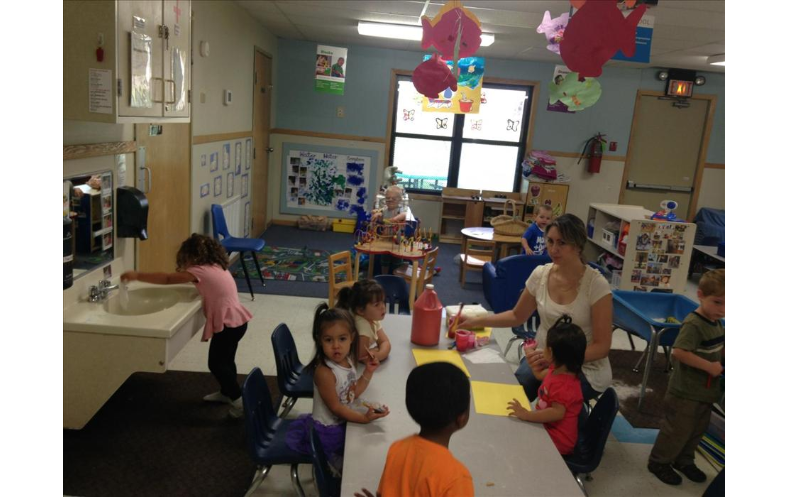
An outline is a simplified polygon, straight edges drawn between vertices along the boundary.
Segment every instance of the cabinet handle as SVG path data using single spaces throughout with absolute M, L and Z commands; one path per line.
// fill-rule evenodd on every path
M 174 104 L 176 101 L 176 84 L 174 80 L 170 79 L 166 79 L 165 82 L 167 82 L 171 83 L 172 87 L 172 99 L 171 101 L 167 101 L 164 103 L 169 104 Z
M 162 100 L 159 100 L 153 99 L 152 102 L 157 103 L 164 103 L 163 96 L 163 84 L 162 87 Z M 159 77 L 152 77 L 153 82 L 154 81 L 157 80 L 164 81 L 164 79 Z M 155 86 L 152 87 L 155 89 Z

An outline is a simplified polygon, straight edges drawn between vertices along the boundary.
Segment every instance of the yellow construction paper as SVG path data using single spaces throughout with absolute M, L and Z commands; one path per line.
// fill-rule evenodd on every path
M 491 327 L 485 327 L 485 328 L 478 330 L 474 331 L 476 338 L 487 337 L 491 337 L 492 329 Z
M 470 375 L 460 355 L 457 351 L 451 350 L 427 349 L 411 349 L 418 366 L 434 362 L 447 362 L 455 365 L 458 367 L 469 377 Z
M 531 408 L 523 388 L 518 384 L 506 384 L 475 381 L 471 382 L 475 405 L 476 412 L 489 415 L 508 416 L 510 412 L 507 408 L 509 402 L 516 398 L 524 408 L 530 410 Z

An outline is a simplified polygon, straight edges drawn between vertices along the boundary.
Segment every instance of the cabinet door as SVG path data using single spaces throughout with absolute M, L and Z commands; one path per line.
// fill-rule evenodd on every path
M 159 27 L 162 23 L 162 2 L 119 0 L 118 5 L 117 27 L 118 45 L 117 66 L 122 92 L 118 99 L 118 116 L 123 117 L 163 117 L 163 106 L 160 102 L 164 100 L 162 40 L 159 36 Z M 134 47 L 136 51 L 132 51 L 132 39 Z
M 163 0 L 163 23 L 169 31 L 169 38 L 164 44 L 163 58 L 164 66 L 164 117 L 190 117 L 190 105 L 188 101 L 188 92 L 190 88 L 191 48 L 190 18 L 191 8 L 190 2 L 177 0 Z

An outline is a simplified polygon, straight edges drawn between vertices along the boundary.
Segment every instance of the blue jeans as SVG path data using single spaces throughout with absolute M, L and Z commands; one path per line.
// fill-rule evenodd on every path
M 533 374 L 527 362 L 523 359 L 515 373 L 516 378 L 523 387 L 529 401 L 533 401 L 538 395 L 538 390 L 541 383 Z M 585 402 L 599 397 L 601 393 L 593 389 L 582 372 L 579 375 L 583 397 Z

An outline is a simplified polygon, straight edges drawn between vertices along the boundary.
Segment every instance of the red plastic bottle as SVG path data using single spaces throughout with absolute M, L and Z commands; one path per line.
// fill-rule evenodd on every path
M 433 284 L 428 284 L 420 297 L 415 301 L 413 310 L 412 319 L 411 342 L 418 345 L 427 346 L 431 346 L 438 345 L 441 333 L 442 317 L 442 305 L 435 291 Z

